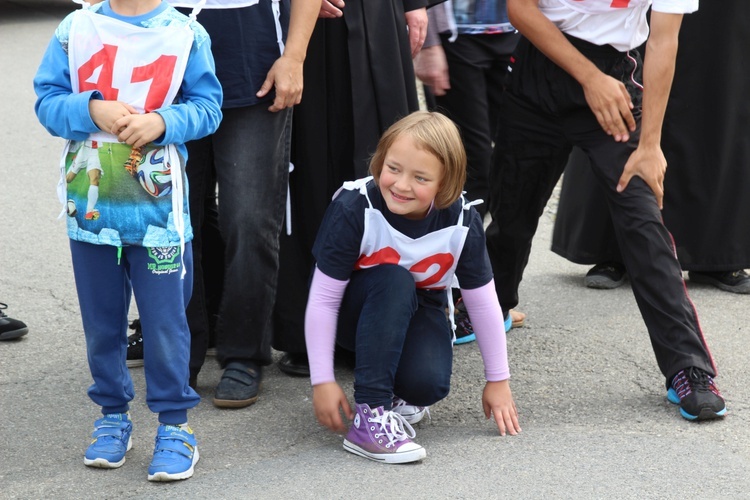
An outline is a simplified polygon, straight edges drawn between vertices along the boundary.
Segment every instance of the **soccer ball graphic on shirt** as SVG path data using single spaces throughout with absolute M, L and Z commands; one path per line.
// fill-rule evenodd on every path
M 164 158 L 164 148 L 158 148 L 148 152 L 138 166 L 136 176 L 143 189 L 152 196 L 157 197 L 161 197 L 169 194 L 172 190 L 172 186 L 171 167 L 169 163 L 165 163 Z

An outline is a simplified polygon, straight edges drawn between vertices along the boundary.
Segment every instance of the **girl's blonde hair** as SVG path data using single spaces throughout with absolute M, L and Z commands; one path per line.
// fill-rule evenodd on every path
M 370 162 L 370 172 L 378 183 L 382 170 L 387 152 L 395 141 L 405 135 L 410 136 L 419 148 L 435 156 L 443 166 L 443 176 L 434 203 L 436 208 L 441 209 L 449 207 L 461 196 L 466 178 L 466 153 L 457 126 L 448 118 L 440 113 L 424 111 L 418 111 L 410 114 L 395 123 L 385 131 Z

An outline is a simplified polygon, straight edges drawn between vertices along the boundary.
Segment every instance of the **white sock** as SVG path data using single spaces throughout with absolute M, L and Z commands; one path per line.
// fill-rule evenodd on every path
M 88 192 L 88 196 L 87 213 L 93 211 L 94 208 L 98 200 L 98 195 L 99 187 L 94 185 L 90 185 Z

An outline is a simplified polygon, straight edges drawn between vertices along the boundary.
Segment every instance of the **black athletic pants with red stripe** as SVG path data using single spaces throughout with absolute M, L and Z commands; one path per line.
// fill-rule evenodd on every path
M 490 177 L 490 210 L 493 220 L 487 230 L 487 243 L 499 299 L 504 311 L 517 306 L 519 285 L 529 257 L 532 241 L 545 206 L 563 171 L 573 145 L 580 147 L 589 157 L 600 187 L 606 194 L 609 210 L 636 301 L 648 330 L 659 367 L 669 382 L 676 372 L 693 365 L 715 376 L 715 367 L 699 326 L 696 311 L 687 294 L 680 266 L 675 256 L 672 237 L 665 227 L 653 192 L 640 177 L 633 177 L 623 193 L 616 193 L 616 186 L 630 155 L 636 147 L 640 131 L 642 64 L 638 51 L 622 53 L 610 46 L 597 46 L 569 36 L 570 41 L 604 72 L 622 81 L 630 93 L 639 127 L 627 143 L 618 143 L 604 132 L 587 104 L 580 84 L 523 38 L 515 51 L 509 87 L 503 97 L 494 157 Z

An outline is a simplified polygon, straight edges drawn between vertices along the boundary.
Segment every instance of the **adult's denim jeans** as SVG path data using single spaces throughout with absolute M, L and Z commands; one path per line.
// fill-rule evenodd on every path
M 209 139 L 200 142 L 199 146 L 210 149 L 210 154 L 197 155 L 191 151 L 188 168 L 211 168 L 205 162 L 212 159 L 218 185 L 219 223 L 225 246 L 225 262 L 224 285 L 217 326 L 217 352 L 220 365 L 225 366 L 230 361 L 252 361 L 260 365 L 271 364 L 271 314 L 275 300 L 278 268 L 279 236 L 284 216 L 288 181 L 291 108 L 275 113 L 267 111 L 268 102 L 257 105 L 223 110 L 224 116 L 220 127 Z M 201 361 L 193 359 L 193 373 L 197 372 L 194 364 Z M 201 164 L 194 160 L 198 157 L 203 158 Z

